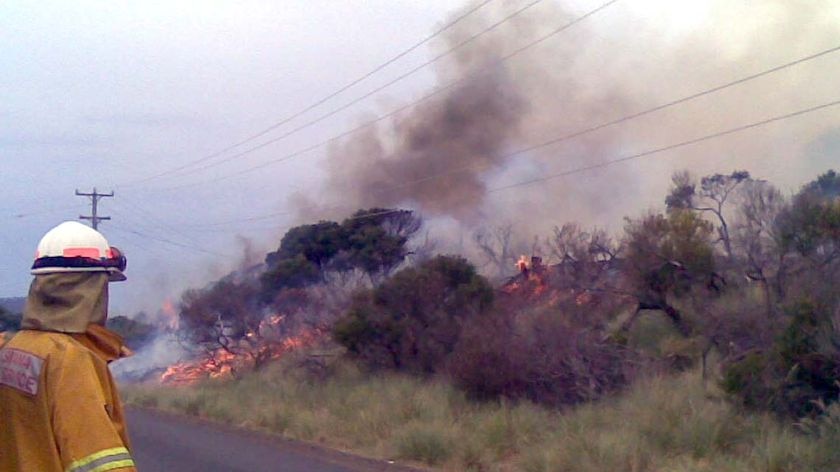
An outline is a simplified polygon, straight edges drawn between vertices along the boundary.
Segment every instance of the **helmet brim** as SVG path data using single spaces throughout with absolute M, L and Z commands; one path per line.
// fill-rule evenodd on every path
M 119 282 L 127 280 L 127 278 L 123 272 L 113 269 L 109 269 L 86 267 L 43 267 L 30 270 L 30 273 L 35 276 L 62 273 L 85 272 L 91 273 L 92 272 L 104 272 L 108 274 L 109 282 Z

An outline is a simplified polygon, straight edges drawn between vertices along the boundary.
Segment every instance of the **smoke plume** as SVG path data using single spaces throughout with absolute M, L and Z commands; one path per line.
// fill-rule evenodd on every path
M 327 178 L 315 202 L 305 198 L 296 202 L 302 214 L 312 215 L 312 205 L 344 215 L 356 208 L 399 205 L 417 208 L 427 216 L 452 218 L 469 229 L 495 220 L 529 224 L 535 234 L 561 222 L 576 220 L 586 224 L 609 225 L 649 207 L 660 206 L 673 171 L 687 167 L 699 175 L 742 168 L 792 190 L 825 169 L 825 157 L 813 158 L 814 143 L 836 133 L 840 110 L 832 109 L 677 150 L 541 183 L 494 192 L 494 188 L 613 159 L 686 140 L 837 99 L 833 77 L 840 66 L 840 54 L 830 55 L 672 108 L 552 145 L 521 153 L 516 151 L 716 86 L 828 48 L 840 37 L 840 7 L 828 1 L 704 2 L 620 2 L 553 37 L 506 60 L 499 60 L 583 13 L 582 9 L 546 1 L 435 63 L 435 70 L 440 86 L 462 78 L 459 84 L 382 124 L 353 135 L 330 148 L 325 162 Z M 436 53 L 447 50 L 520 6 L 516 3 L 492 3 L 445 33 L 436 46 Z
M 414 201 L 430 214 L 451 215 L 463 220 L 472 220 L 483 202 L 488 187 L 480 172 L 504 166 L 501 154 L 506 144 L 517 136 L 526 107 L 524 101 L 504 69 L 499 69 L 466 82 L 441 100 L 422 105 L 412 114 L 394 125 L 393 134 L 396 138 L 392 144 L 376 130 L 369 131 L 333 150 L 330 175 L 327 188 L 362 207 L 393 206 Z M 455 169 L 465 169 L 461 172 L 450 173 Z M 432 176 L 436 178 L 420 180 Z

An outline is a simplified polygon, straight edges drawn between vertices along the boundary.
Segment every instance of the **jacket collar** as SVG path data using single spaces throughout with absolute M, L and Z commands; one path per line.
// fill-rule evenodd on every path
M 133 354 L 125 345 L 121 336 L 114 332 L 98 324 L 89 324 L 85 333 L 74 333 L 68 334 L 73 338 L 91 350 L 98 356 L 109 363 L 115 360 L 129 356 Z

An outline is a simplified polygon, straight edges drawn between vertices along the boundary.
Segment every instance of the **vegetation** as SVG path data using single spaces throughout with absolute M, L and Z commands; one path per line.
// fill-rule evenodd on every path
M 612 398 L 560 411 L 527 402 L 475 403 L 447 383 L 425 381 L 401 373 L 372 376 L 345 362 L 331 364 L 328 376 L 313 376 L 290 359 L 260 372 L 232 382 L 213 382 L 193 387 L 174 389 L 150 386 L 131 386 L 123 391 L 130 404 L 207 417 L 222 422 L 272 432 L 290 438 L 311 441 L 380 458 L 415 462 L 445 470 L 550 472 L 555 471 L 600 472 L 607 470 L 646 472 L 663 471 L 753 472 L 758 471 L 833 471 L 840 467 L 840 454 L 835 446 L 840 437 L 840 410 L 832 409 L 820 419 L 803 425 L 805 430 L 781 423 L 772 416 L 741 412 L 710 384 L 705 388 L 697 370 L 674 376 L 657 376 L 639 381 L 631 389 Z
M 638 357 L 618 343 L 606 339 L 603 330 L 597 328 L 597 321 L 582 316 L 562 317 L 552 310 L 523 313 L 512 318 L 498 312 L 488 319 L 473 320 L 465 327 L 464 332 L 447 364 L 447 372 L 453 383 L 474 398 L 486 400 L 500 398 L 511 400 L 525 399 L 551 406 L 571 405 L 594 400 L 625 387 L 634 377 Z
M 153 325 L 146 323 L 124 316 L 114 316 L 108 318 L 106 324 L 107 328 L 115 332 L 121 336 L 128 347 L 134 350 L 140 349 L 152 340 L 157 334 L 156 329 Z
M 751 351 L 727 367 L 722 383 L 725 390 L 738 396 L 745 407 L 769 409 L 778 413 L 796 418 L 822 413 L 821 406 L 836 400 L 840 394 L 840 340 L 835 332 L 823 332 L 827 319 L 825 308 L 803 300 L 789 308 L 790 322 L 768 349 Z
M 249 330 L 256 331 L 263 317 L 259 310 L 258 294 L 260 287 L 251 279 L 229 276 L 203 289 L 193 289 L 185 291 L 181 298 L 179 319 L 184 328 L 182 331 L 187 337 L 195 342 L 218 342 L 224 345 L 230 337 L 240 337 Z
M 358 293 L 346 316 L 337 322 L 333 331 L 336 340 L 347 348 L 348 352 L 372 367 L 382 367 L 422 374 L 440 372 L 459 339 L 462 325 L 472 319 L 482 317 L 492 302 L 494 292 L 486 279 L 476 273 L 475 268 L 461 257 L 439 256 L 418 266 L 404 269 L 377 287 Z
M 374 455 L 406 459 L 454 470 L 733 470 L 839 470 L 840 456 L 832 445 L 840 436 L 840 262 L 840 176 L 829 170 L 790 196 L 742 171 L 696 178 L 687 172 L 676 173 L 663 211 L 627 218 L 620 236 L 566 222 L 530 246 L 534 257 L 517 261 L 519 272 L 501 282 L 489 282 L 471 262 L 458 255 L 432 255 L 416 246 L 421 219 L 409 211 L 376 208 L 360 211 L 341 223 L 325 221 L 289 230 L 262 269 L 236 272 L 201 290 L 184 293 L 179 316 L 196 343 L 214 342 L 235 355 L 242 346 L 264 346 L 270 336 L 291 336 L 304 325 L 330 335 L 340 361 L 325 364 L 320 357 L 291 361 L 228 383 L 211 383 L 175 392 L 149 387 L 131 389 L 133 402 L 199 414 Z M 511 225 L 477 231 L 473 240 L 489 271 L 498 275 L 512 269 L 516 236 Z M 317 375 L 300 373 L 296 366 L 314 367 Z
M 407 242 L 420 228 L 422 222 L 413 212 L 406 210 L 374 208 L 366 210 L 359 210 L 340 224 L 329 221 L 323 221 L 316 224 L 298 226 L 288 231 L 283 238 L 277 251 L 269 253 L 266 257 L 267 268 L 260 278 L 262 285 L 261 294 L 263 301 L 270 302 L 285 288 L 299 288 L 326 281 L 331 274 L 344 275 L 357 271 L 363 273 L 373 282 L 385 277 L 405 260 L 408 253 Z
M 0 308 L 0 332 L 11 331 L 16 331 L 20 329 L 21 315 L 12 313 L 1 307 Z
M 340 294 L 329 294 L 326 286 L 334 282 L 365 286 L 358 281 L 361 274 L 370 286 L 387 277 L 408 255 L 407 241 L 420 229 L 421 221 L 412 211 L 393 209 L 374 208 L 358 211 L 341 223 L 326 221 L 292 228 L 283 237 L 277 250 L 266 254 L 264 267 L 255 267 L 233 272 L 201 289 L 191 289 L 184 292 L 179 303 L 180 336 L 191 344 L 201 346 L 211 355 L 219 348 L 235 354 L 244 352 L 253 358 L 258 366 L 270 358 L 271 345 L 276 345 L 281 337 L 306 328 L 326 329 L 347 306 Z M 268 314 L 284 319 L 284 326 L 265 324 Z
M 7 297 L 3 298 L 0 298 L 0 308 L 4 309 L 8 312 L 15 314 L 21 314 L 24 310 L 26 301 L 26 297 Z

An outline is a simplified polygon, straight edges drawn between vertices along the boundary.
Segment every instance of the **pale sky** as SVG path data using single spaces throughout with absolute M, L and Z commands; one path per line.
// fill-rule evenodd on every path
M 150 310 L 188 285 L 199 286 L 237 265 L 248 237 L 259 252 L 276 246 L 289 220 L 286 203 L 290 193 L 316 189 L 322 178 L 322 148 L 235 178 L 231 175 L 322 141 L 396 105 L 416 98 L 435 84 L 434 68 L 428 68 L 306 130 L 260 150 L 204 170 L 149 178 L 215 153 L 271 125 L 351 81 L 430 34 L 466 3 L 450 0 L 298 0 L 38 1 L 8 0 L 0 3 L 0 158 L 4 196 L 0 203 L 2 271 L 0 275 L 0 296 L 24 296 L 30 280 L 28 269 L 40 235 L 58 223 L 90 211 L 86 200 L 74 195 L 74 190 L 116 191 L 116 198 L 101 200 L 101 214 L 113 217 L 99 229 L 129 256 L 128 282 L 113 287 L 112 311 Z M 712 10 L 728 2 L 633 1 L 627 0 L 609 16 L 611 26 L 625 21 L 624 28 L 603 27 L 605 39 L 633 29 L 632 19 L 644 18 L 661 25 L 662 35 L 649 40 L 668 41 L 705 23 Z M 265 140 L 369 91 L 436 55 L 432 47 L 424 46 L 285 128 L 266 135 Z M 589 10 L 603 1 L 571 1 L 573 11 Z M 828 17 L 837 18 L 838 2 L 826 1 Z M 513 8 L 526 1 L 493 0 Z M 803 181 L 799 174 L 785 185 L 792 189 Z M 836 130 L 838 113 L 828 115 Z M 822 158 L 820 166 L 837 165 Z
M 275 168 L 226 182 L 175 190 L 163 190 L 184 182 L 202 182 L 295 149 L 340 131 L 353 115 L 340 116 L 264 152 L 256 152 L 236 162 L 177 180 L 163 178 L 123 188 L 119 184 L 147 177 L 208 155 L 260 130 L 339 87 L 429 34 L 460 2 L 442 1 L 142 1 L 16 1 L 0 2 L 0 158 L 5 195 L 0 205 L 4 229 L 0 235 L 4 265 L 0 278 L 0 296 L 24 295 L 29 283 L 28 267 L 39 237 L 53 225 L 87 211 L 84 200 L 74 196 L 74 190 L 116 190 L 116 199 L 102 199 L 101 212 L 114 220 L 102 223 L 101 230 L 128 254 L 130 282 L 114 288 L 117 299 L 147 285 L 184 287 L 183 279 L 198 282 L 230 265 L 229 261 L 213 262 L 215 256 L 125 232 L 131 231 L 236 257 L 243 251 L 235 237 L 238 228 L 253 228 L 241 232 L 269 246 L 281 230 L 269 228 L 285 223 L 283 216 L 248 223 L 203 227 L 199 225 L 280 212 L 288 190 L 302 188 L 317 177 L 316 152 Z M 397 94 L 429 85 L 430 73 L 421 73 L 391 92 Z M 426 61 L 430 51 L 422 48 L 399 64 L 403 68 Z M 364 85 L 370 86 L 401 70 L 395 66 Z

